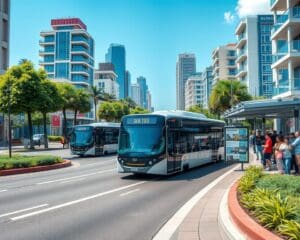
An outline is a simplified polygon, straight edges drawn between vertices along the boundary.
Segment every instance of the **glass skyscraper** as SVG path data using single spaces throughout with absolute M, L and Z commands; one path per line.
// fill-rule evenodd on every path
M 140 91 L 140 101 L 141 107 L 145 108 L 146 109 L 148 108 L 147 97 L 148 86 L 146 82 L 146 78 L 142 76 L 141 76 L 137 78 L 137 83 L 139 87 Z
M 86 25 L 78 18 L 68 18 L 64 19 L 55 19 L 51 20 L 52 31 L 44 31 L 40 33 L 42 40 L 40 40 L 40 45 L 42 48 L 39 53 L 42 58 L 40 64 L 47 71 L 49 79 L 59 79 L 71 82 L 78 87 L 83 87 L 85 88 L 93 85 L 94 69 L 94 40 L 87 31 Z
M 115 67 L 115 72 L 117 75 L 117 81 L 119 85 L 119 98 L 122 99 L 126 98 L 128 96 L 128 92 L 126 84 L 126 53 L 124 45 L 116 44 L 111 44 L 109 48 L 105 57 L 106 58 L 106 62 L 108 62 L 112 63 Z

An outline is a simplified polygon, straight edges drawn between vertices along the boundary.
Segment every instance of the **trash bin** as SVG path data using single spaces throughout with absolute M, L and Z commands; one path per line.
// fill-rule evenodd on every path
M 29 149 L 30 144 L 30 140 L 26 138 L 24 138 L 23 141 L 24 147 L 25 149 Z

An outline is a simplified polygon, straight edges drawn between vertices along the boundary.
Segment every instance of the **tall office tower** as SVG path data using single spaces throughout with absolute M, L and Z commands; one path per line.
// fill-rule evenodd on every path
M 237 37 L 237 42 L 236 46 L 237 52 L 237 57 L 236 61 L 238 70 L 237 71 L 236 78 L 247 85 L 249 94 L 255 97 L 262 96 L 267 98 L 271 98 L 273 92 L 272 81 L 272 72 L 271 68 L 272 60 L 271 27 L 273 27 L 274 21 L 272 15 L 257 15 L 255 16 L 249 16 L 241 20 L 236 29 L 235 33 Z
M 95 86 L 101 89 L 103 89 L 104 92 L 114 96 L 115 96 L 117 100 L 119 96 L 119 86 L 116 80 L 117 76 L 114 71 L 114 67 L 113 64 L 109 63 L 99 63 L 99 69 L 98 69 L 95 70 L 94 85 Z
M 93 85 L 94 71 L 94 40 L 87 31 L 86 25 L 78 18 L 67 18 L 63 19 L 55 19 L 51 20 L 52 31 L 44 31 L 39 34 L 43 39 L 39 41 L 42 48 L 39 53 L 42 58 L 40 65 L 47 71 L 49 79 L 61 79 L 65 81 L 69 81 L 79 87 L 84 87 L 86 88 Z
M 194 54 L 184 53 L 186 54 L 179 54 L 176 66 L 176 100 L 177 110 L 184 110 L 185 108 L 185 84 L 188 78 L 196 72 L 196 59 Z
M 204 95 L 203 106 L 203 108 L 208 109 L 209 105 L 209 101 L 211 94 L 214 82 L 213 71 L 213 67 L 211 66 L 209 67 L 207 67 L 203 72 Z
M 274 81 L 274 91 L 273 98 L 285 98 L 300 97 L 300 23 L 300 1 L 282 0 L 272 1 L 271 3 L 271 9 L 274 13 L 274 25 L 271 36 L 273 47 L 273 55 L 274 61 L 272 66 Z
M 187 80 L 185 86 L 185 110 L 187 110 L 191 107 L 196 105 L 200 105 L 203 106 L 204 104 L 206 92 L 203 76 L 203 74 L 201 73 L 197 73 L 195 74 L 190 76 Z
M 137 84 L 139 85 L 140 91 L 140 101 L 141 107 L 145 108 L 146 110 L 147 108 L 147 96 L 148 86 L 146 82 L 146 78 L 142 76 L 141 76 L 137 78 Z
M 228 80 L 237 79 L 235 78 L 236 72 L 236 62 L 235 64 L 236 56 L 236 44 L 228 44 L 226 45 L 217 47 L 213 52 L 212 54 L 213 66 L 213 76 L 214 80 L 213 81 L 213 85 L 214 85 L 220 80 Z
M 127 70 L 126 69 L 125 76 L 125 95 L 126 97 L 130 97 L 131 95 L 131 75 L 129 71 Z
M 1 22 L 0 33 L 0 74 L 2 74 L 5 72 L 9 65 L 9 38 L 10 18 L 10 0 L 0 0 L 0 18 Z
M 119 98 L 122 99 L 127 98 L 126 91 L 125 75 L 126 69 L 126 54 L 125 47 L 124 45 L 116 44 L 111 44 L 109 48 L 105 57 L 106 58 L 106 62 L 109 62 L 113 64 L 115 68 L 115 72 L 117 75 L 117 81 L 119 85 L 120 89 L 119 94 Z
M 147 102 L 147 110 L 150 112 L 152 112 L 152 96 L 149 90 L 148 90 L 146 94 Z
M 131 97 L 134 102 L 139 106 L 141 106 L 141 104 L 140 99 L 141 101 L 140 92 L 140 88 L 139 84 L 135 83 L 136 84 L 131 84 Z

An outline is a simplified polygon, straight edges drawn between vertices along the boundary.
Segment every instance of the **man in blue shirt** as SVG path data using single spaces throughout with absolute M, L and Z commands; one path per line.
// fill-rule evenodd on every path
M 296 159 L 296 163 L 298 167 L 298 171 L 300 168 L 300 136 L 299 132 L 296 132 L 295 134 L 296 138 L 292 144 L 293 149 L 294 148 Z

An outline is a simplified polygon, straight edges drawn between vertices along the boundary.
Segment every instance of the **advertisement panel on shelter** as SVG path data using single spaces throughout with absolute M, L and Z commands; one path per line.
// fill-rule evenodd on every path
M 245 127 L 226 127 L 225 130 L 225 155 L 226 161 L 231 161 L 244 163 L 248 163 L 249 161 L 249 144 L 248 129 Z

